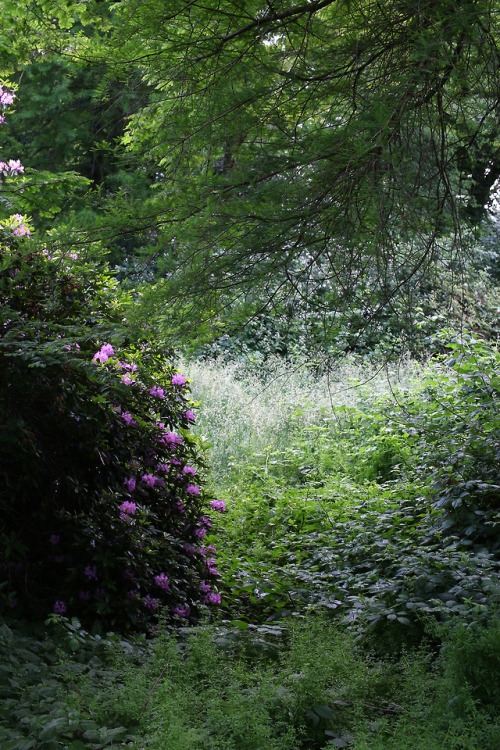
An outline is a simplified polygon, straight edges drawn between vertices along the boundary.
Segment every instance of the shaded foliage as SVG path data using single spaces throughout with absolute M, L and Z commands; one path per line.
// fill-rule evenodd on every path
M 136 627 L 152 617 L 162 602 L 173 615 L 194 616 L 211 587 L 200 588 L 202 580 L 212 581 L 216 574 L 212 554 L 200 547 L 209 519 L 202 515 L 203 493 L 195 483 L 204 464 L 188 429 L 193 419 L 183 379 L 147 341 L 126 347 L 127 332 L 119 325 L 119 308 L 112 301 L 117 289 L 106 274 L 42 250 L 13 248 L 2 250 L 1 291 L 2 295 L 1 378 L 1 474 L 2 596 L 4 603 L 38 615 L 52 611 L 79 614 L 87 623 L 97 616 L 119 628 Z M 121 348 L 119 360 L 108 340 Z

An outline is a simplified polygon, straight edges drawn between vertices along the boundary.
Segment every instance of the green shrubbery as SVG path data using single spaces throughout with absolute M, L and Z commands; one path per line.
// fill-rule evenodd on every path
M 220 600 L 213 587 L 217 574 L 213 553 L 201 545 L 210 521 L 203 513 L 204 495 L 199 484 L 203 463 L 189 429 L 193 419 L 184 378 L 146 341 L 128 347 L 117 317 L 109 314 L 115 289 L 105 274 L 70 266 L 60 256 L 49 257 L 42 251 L 11 247 L 2 251 L 2 320 L 0 394 L 3 423 L 1 461 L 2 597 L 5 605 L 19 607 L 21 612 L 43 614 L 52 611 L 80 616 L 87 623 L 97 616 L 119 629 L 139 625 L 164 604 L 174 616 L 193 616 L 204 602 Z M 114 346 L 107 343 L 111 327 Z
M 260 394 L 248 378 L 246 392 L 250 412 L 262 414 L 252 452 L 240 457 L 237 445 L 227 469 L 225 494 L 232 500 L 228 516 L 223 520 L 221 564 L 228 587 L 224 596 L 229 617 L 276 616 L 309 608 L 326 608 L 342 623 L 362 629 L 371 624 L 371 635 L 382 648 L 398 648 L 405 643 L 418 643 L 427 617 L 472 621 L 485 617 L 498 596 L 499 562 L 496 553 L 495 459 L 498 409 L 495 387 L 497 350 L 474 341 L 463 347 L 461 358 L 428 370 L 409 388 L 408 371 L 402 370 L 400 383 L 386 381 L 387 396 L 380 397 L 384 379 L 373 372 L 351 371 L 343 385 L 332 372 L 328 390 L 323 382 L 323 401 L 302 373 L 302 397 L 291 367 L 279 386 L 270 384 L 277 398 L 272 405 L 266 391 Z M 436 489 L 441 474 L 455 467 L 456 475 L 447 486 L 462 493 L 460 476 L 468 486 L 467 508 L 477 521 L 473 529 L 451 505 L 445 508 Z M 206 388 L 207 414 L 200 421 L 217 452 L 226 447 L 220 442 L 218 422 L 219 400 Z M 244 396 L 234 388 L 225 413 L 231 415 L 234 402 L 240 405 L 238 415 L 244 414 Z M 279 399 L 295 407 L 281 425 L 277 416 Z M 474 471 L 482 478 L 479 496 L 474 497 Z M 213 381 L 223 383 L 229 369 L 222 366 Z M 490 506 L 481 507 L 487 476 Z M 456 443 L 468 446 L 461 464 Z M 230 433 L 233 418 L 229 415 L 227 429 Z
M 188 431 L 195 417 L 190 407 L 186 380 L 171 363 L 171 353 L 157 350 L 147 336 L 134 335 L 123 323 L 118 288 L 99 257 L 83 263 L 75 252 L 68 255 L 29 239 L 32 230 L 25 216 L 15 213 L 0 221 L 0 409 L 2 425 L 0 439 L 0 605 L 28 616 L 77 615 L 86 625 L 97 619 L 119 630 L 141 627 L 154 619 L 160 607 L 179 621 L 193 619 L 208 605 L 221 603 L 215 586 L 218 575 L 213 548 L 204 548 L 203 539 L 212 522 L 204 512 L 205 496 L 200 484 L 204 466 L 196 440 Z M 19 159 L 0 163 L 2 179 L 15 180 L 25 172 Z M 10 106 L 14 96 L 0 88 L 0 105 Z

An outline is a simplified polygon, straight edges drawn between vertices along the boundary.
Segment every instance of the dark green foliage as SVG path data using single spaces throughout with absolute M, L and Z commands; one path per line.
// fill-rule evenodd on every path
M 98 750 L 109 747 L 132 747 L 136 729 L 135 716 L 128 714 L 123 704 L 118 718 L 114 705 L 114 715 L 103 715 L 111 696 L 118 697 L 122 689 L 123 674 L 127 667 L 146 655 L 146 644 L 137 639 L 132 643 L 110 633 L 104 638 L 85 633 L 76 619 L 62 627 L 59 623 L 56 627 L 31 626 L 10 620 L 0 626 L 0 698 L 2 705 L 0 720 L 0 745 L 3 750 L 54 750 L 65 747 L 75 750 Z
M 231 627 L 203 628 L 183 634 L 182 640 L 160 636 L 141 667 L 128 673 L 119 703 L 135 706 L 144 745 L 153 750 L 252 750 L 317 750 L 324 747 L 347 747 L 357 750 L 382 747 L 440 750 L 445 747 L 495 750 L 500 728 L 494 706 L 498 698 L 498 681 L 493 681 L 486 700 L 474 695 L 474 686 L 464 683 L 453 654 L 453 644 L 459 640 L 463 644 L 464 670 L 488 658 L 488 644 L 496 638 L 497 622 L 456 633 L 442 629 L 441 638 L 445 645 L 441 652 L 427 648 L 403 655 L 398 661 L 378 658 L 331 622 L 312 616 L 301 622 L 284 622 L 282 627 L 256 626 L 246 629 Z
M 119 629 L 142 626 L 163 604 L 173 617 L 179 605 L 186 616 L 195 615 L 204 597 L 199 583 L 216 575 L 210 551 L 206 553 L 199 544 L 209 520 L 202 517 L 203 493 L 196 484 L 203 464 L 189 431 L 192 418 L 183 378 L 147 340 L 126 346 L 127 333 L 120 324 L 115 287 L 105 273 L 38 249 L 23 250 L 3 248 L 1 273 L 0 408 L 2 416 L 0 518 L 2 595 L 4 606 L 18 606 L 24 613 L 40 616 L 52 610 L 80 616 L 87 624 L 97 617 Z M 118 353 L 107 344 L 111 336 Z
M 145 206 L 136 206 L 135 220 L 122 231 L 133 233 L 153 220 L 158 224 L 159 244 L 154 256 L 163 277 L 159 286 L 144 288 L 148 306 L 160 308 L 167 333 L 192 330 L 192 321 L 217 320 L 229 306 L 241 303 L 273 332 L 270 310 L 280 309 L 279 329 L 286 333 L 288 302 L 313 307 L 321 325 L 311 330 L 338 351 L 356 348 L 358 338 L 368 346 L 380 344 L 379 320 L 387 314 L 394 330 L 386 349 L 405 337 L 414 309 L 412 291 L 426 284 L 429 270 L 450 248 L 454 262 L 466 245 L 461 218 L 485 207 L 496 168 L 499 96 L 496 48 L 497 22 L 494 4 L 487 2 L 459 8 L 447 0 L 424 2 L 418 14 L 411 3 L 388 0 L 366 8 L 345 2 L 274 2 L 266 8 L 259 2 L 226 2 L 149 2 L 140 6 L 125 0 L 113 6 L 113 31 L 106 39 L 106 53 L 113 71 L 121 71 L 140 58 L 143 78 L 152 91 L 147 103 L 130 118 L 124 141 L 146 170 L 156 165 L 155 189 Z M 339 326 L 338 316 L 352 317 L 352 331 Z M 401 297 L 408 297 L 402 320 L 398 308 Z M 471 211 L 462 211 L 462 200 L 469 203 Z
M 435 383 L 430 382 L 420 401 L 408 405 L 408 415 L 404 421 L 406 430 L 410 435 L 409 445 L 417 450 L 421 461 L 417 471 L 421 477 L 427 494 L 434 507 L 443 510 L 436 527 L 447 535 L 455 534 L 462 538 L 464 543 L 499 553 L 500 546 L 500 355 L 497 349 L 474 339 L 462 339 L 450 345 L 454 354 L 448 365 L 453 368 L 451 376 L 444 375 Z
M 464 329 L 493 342 L 500 336 L 499 316 L 500 290 L 492 275 L 481 267 L 481 251 L 476 247 L 470 250 L 471 258 L 459 265 L 445 250 L 435 269 L 423 276 L 418 284 L 402 285 L 397 299 L 379 310 L 380 302 L 373 290 L 374 282 L 369 275 L 359 283 L 359 297 L 344 311 L 326 312 L 333 301 L 332 291 L 326 285 L 312 294 L 307 281 L 297 284 L 296 294 L 276 299 L 269 309 L 262 310 L 257 301 L 245 304 L 236 299 L 211 328 L 183 345 L 188 356 L 223 359 L 228 361 L 263 362 L 276 355 L 292 361 L 302 357 L 310 363 L 317 363 L 318 371 L 325 371 L 347 353 L 355 353 L 374 360 L 395 361 L 405 353 L 421 360 L 443 352 L 443 341 L 439 334 L 445 328 Z

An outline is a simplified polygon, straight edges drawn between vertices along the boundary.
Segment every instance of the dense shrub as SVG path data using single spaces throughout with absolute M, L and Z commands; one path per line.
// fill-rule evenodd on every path
M 203 513 L 204 495 L 199 479 L 204 466 L 189 428 L 193 420 L 185 379 L 146 338 L 134 344 L 121 321 L 117 288 L 102 265 L 80 263 L 76 253 L 68 257 L 34 244 L 26 217 L 14 213 L 0 222 L 0 416 L 0 599 L 3 606 L 17 607 L 25 614 L 65 613 L 79 616 L 86 624 L 97 617 L 117 629 L 144 624 L 162 605 L 173 618 L 193 618 L 205 604 L 218 604 L 221 598 L 213 586 L 218 574 L 213 549 L 205 549 L 201 543 L 211 522 Z M 0 170 L 6 179 L 16 178 L 25 168 L 16 160 L 0 163 Z M 0 102 L 12 103 L 12 96 L 0 90 Z
M 203 466 L 188 428 L 195 417 L 189 407 L 185 379 L 147 342 L 127 347 L 118 321 L 105 317 L 115 291 L 109 279 L 86 268 L 76 273 L 59 256 L 50 257 L 38 250 L 27 252 L 13 246 L 2 249 L 0 369 L 0 407 L 2 412 L 0 508 L 2 600 L 32 612 L 53 611 L 79 615 L 85 622 L 97 615 L 117 627 L 137 623 L 164 603 L 173 615 L 186 617 L 196 612 L 201 602 L 218 603 L 219 598 L 212 586 L 217 574 L 212 551 L 203 549 L 202 540 L 211 521 L 203 513 L 204 494 L 198 483 Z M 116 331 L 113 345 L 102 339 L 106 325 Z
M 462 544 L 484 549 L 497 555 L 500 551 L 499 533 L 500 524 L 500 353 L 497 348 L 479 340 L 462 337 L 448 345 L 454 355 L 447 361 L 450 371 L 428 380 L 424 392 L 415 399 L 408 402 L 404 418 L 399 420 L 408 436 L 408 446 L 418 458 L 416 474 L 420 476 L 427 498 L 438 513 L 435 517 L 434 527 L 448 537 L 453 536 L 460 538 Z

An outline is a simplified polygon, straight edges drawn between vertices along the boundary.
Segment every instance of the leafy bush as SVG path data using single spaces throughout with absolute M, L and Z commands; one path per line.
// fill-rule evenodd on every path
M 309 616 L 302 621 L 284 621 L 281 627 L 264 625 L 246 629 L 225 627 L 191 629 L 177 638 L 161 634 L 142 663 L 128 673 L 115 704 L 126 707 L 130 719 L 133 704 L 145 747 L 174 750 L 274 750 L 317 750 L 324 747 L 347 747 L 356 750 L 379 748 L 441 750 L 445 747 L 495 750 L 500 725 L 493 707 L 498 699 L 498 681 L 492 681 L 490 694 L 485 701 L 464 680 L 451 657 L 458 636 L 464 650 L 471 650 L 467 664 L 474 662 L 473 651 L 485 665 L 499 629 L 494 620 L 484 626 L 461 631 L 459 635 L 441 628 L 444 649 L 422 648 L 397 660 L 375 657 L 349 633 L 320 617 Z M 498 659 L 498 642 L 493 653 Z
M 500 550 L 500 453 L 500 353 L 497 348 L 469 337 L 447 344 L 454 354 L 447 364 L 452 371 L 430 379 L 418 400 L 408 403 L 404 426 L 410 437 L 408 447 L 417 452 L 420 459 L 417 471 L 423 482 L 426 496 L 441 513 L 436 519 L 438 530 L 447 535 L 459 536 L 463 544 L 473 545 L 498 554 Z
M 471 539 L 462 524 L 450 528 L 433 490 L 434 474 L 446 466 L 451 434 L 464 441 L 473 438 L 467 423 L 467 412 L 477 409 L 451 367 L 433 366 L 408 391 L 406 378 L 391 387 L 397 399 L 379 396 L 385 386 L 382 376 L 368 370 L 363 380 L 376 376 L 366 387 L 355 381 L 351 368 L 349 382 L 319 381 L 298 387 L 296 375 L 272 382 L 268 391 L 257 389 L 249 378 L 239 384 L 228 377 L 235 368 L 204 364 L 219 389 L 212 394 L 201 375 L 195 379 L 202 401 L 200 422 L 212 441 L 219 481 L 232 505 L 212 540 L 219 545 L 226 617 L 251 620 L 301 612 L 308 608 L 325 608 L 340 622 L 361 630 L 371 624 L 371 637 L 380 649 L 400 649 L 403 644 L 419 642 L 427 617 L 469 622 L 486 617 L 498 600 L 499 562 L 492 547 Z M 231 434 L 234 410 L 255 429 L 235 445 L 231 461 L 221 461 L 222 436 Z M 455 405 L 450 415 L 436 404 L 446 402 L 448 392 Z M 475 363 L 487 378 L 492 374 L 486 363 Z M 495 443 L 495 430 L 486 428 L 483 437 Z M 227 419 L 225 429 L 220 415 L 222 402 Z M 496 402 L 493 396 L 489 413 L 493 420 Z M 463 415 L 456 431 L 452 420 Z M 432 414 L 443 423 L 433 427 Z
M 2 595 L 5 602 L 32 613 L 67 612 L 88 622 L 96 616 L 119 628 L 139 625 L 163 603 L 175 617 L 194 615 L 201 603 L 220 600 L 213 587 L 217 573 L 212 552 L 201 545 L 210 521 L 203 513 L 204 494 L 198 483 L 203 464 L 188 428 L 194 418 L 186 393 L 186 381 L 149 342 L 121 348 L 119 357 L 111 343 L 102 344 L 97 353 L 95 340 L 111 327 L 116 343 L 125 341 L 115 316 L 105 319 L 115 290 L 109 278 L 88 268 L 71 270 L 60 256 L 50 257 L 38 250 L 26 252 L 13 247 L 3 249 L 0 285 L 2 295 L 0 355 L 0 403 L 3 416 L 0 505 Z
M 117 628 L 142 627 L 163 605 L 174 619 L 194 618 L 203 606 L 221 602 L 214 585 L 218 574 L 213 550 L 201 545 L 211 521 L 203 512 L 204 494 L 199 482 L 204 465 L 189 428 L 193 420 L 185 379 L 146 338 L 133 344 L 121 320 L 117 289 L 104 267 L 80 262 L 76 253 L 68 257 L 30 241 L 31 228 L 24 215 L 14 214 L 0 222 L 0 296 L 0 411 L 3 417 L 0 438 L 0 596 L 3 607 L 18 607 L 21 612 L 37 616 L 49 613 L 77 615 L 87 624 L 97 617 Z M 12 181 L 25 169 L 16 159 L 0 163 L 2 175 Z M 11 105 L 14 96 L 0 88 L 0 105 Z
M 0 285 L 2 295 L 0 355 L 0 401 L 4 425 L 1 438 L 1 566 L 4 601 L 34 613 L 57 612 L 80 616 L 87 624 L 95 615 L 118 628 L 140 624 L 162 604 L 176 617 L 193 616 L 203 602 L 219 601 L 213 586 L 217 573 L 212 552 L 201 545 L 210 521 L 203 513 L 204 494 L 198 483 L 203 464 L 188 428 L 194 418 L 186 393 L 186 381 L 148 342 L 120 348 L 120 356 L 109 342 L 97 349 L 95 339 L 103 336 L 104 328 L 113 328 L 115 342 L 125 341 L 116 318 L 107 317 L 115 290 L 108 277 L 86 268 L 73 270 L 58 256 L 50 257 L 38 250 L 26 252 L 13 247 L 3 249 Z
M 113 700 L 113 710 L 106 715 L 109 698 L 119 694 L 125 670 L 147 654 L 146 644 L 138 639 L 126 641 L 114 634 L 109 634 L 104 638 L 86 633 L 75 619 L 47 628 L 19 623 L 9 619 L 0 626 L 0 698 L 2 705 L 0 720 L 0 745 L 3 750 L 26 750 L 33 748 L 48 750 L 64 747 L 74 750 L 98 750 L 109 747 L 133 748 L 136 731 L 135 714 L 131 714 L 122 703 L 119 717 Z

